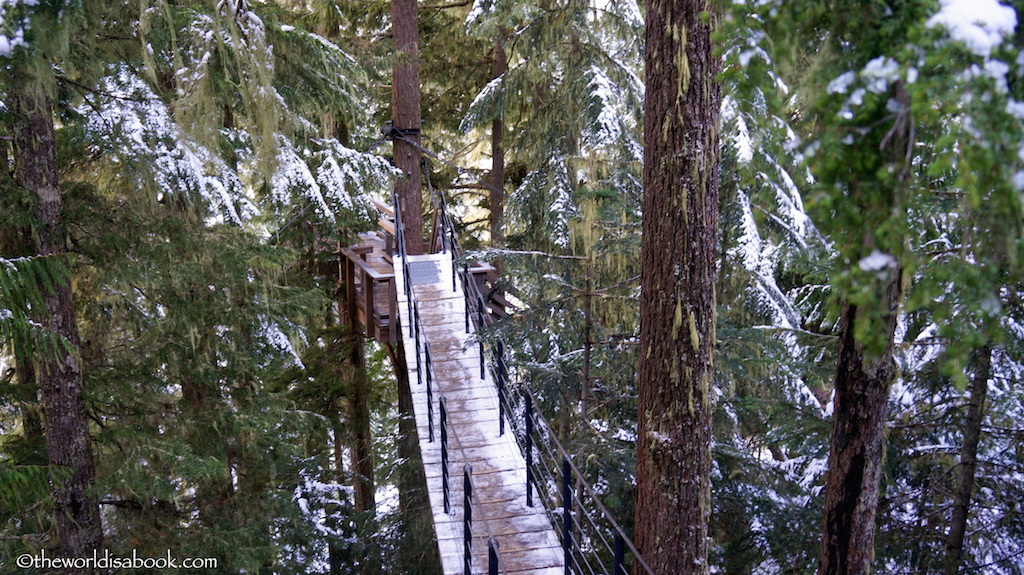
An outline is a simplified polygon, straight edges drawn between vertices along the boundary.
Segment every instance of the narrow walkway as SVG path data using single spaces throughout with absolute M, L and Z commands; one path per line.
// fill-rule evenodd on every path
M 562 575 L 564 571 L 563 556 L 558 537 L 539 502 L 535 501 L 533 507 L 526 507 L 526 465 L 509 425 L 503 436 L 499 436 L 499 413 L 497 392 L 489 371 L 481 378 L 479 348 L 466 330 L 465 305 L 461 282 L 453 287 L 451 254 L 432 254 L 408 257 L 414 297 L 433 365 L 432 403 L 433 442 L 430 433 L 425 353 L 417 348 L 408 328 L 413 322 L 405 296 L 405 279 L 401 260 L 396 257 L 395 262 L 403 345 L 409 367 L 420 446 L 424 463 L 439 548 L 445 575 L 464 574 L 463 469 L 470 466 L 473 489 L 472 553 L 471 570 L 472 574 L 486 574 L 488 567 L 488 539 L 492 536 L 497 543 L 503 572 L 509 575 Z M 440 400 L 442 396 L 447 407 L 450 502 L 450 513 L 444 513 L 440 419 Z M 417 359 L 421 366 L 422 382 L 417 372 Z

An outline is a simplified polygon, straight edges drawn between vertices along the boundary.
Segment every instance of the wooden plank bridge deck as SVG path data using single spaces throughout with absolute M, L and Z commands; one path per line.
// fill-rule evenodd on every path
M 510 428 L 499 437 L 499 413 L 497 392 L 488 369 L 481 378 L 479 347 L 465 327 L 465 302 L 460 281 L 453 287 L 451 254 L 436 254 L 408 257 L 414 297 L 430 354 L 434 377 L 432 383 L 434 440 L 430 442 L 430 431 L 425 354 L 408 331 L 412 321 L 404 290 L 405 279 L 400 258 L 395 258 L 398 309 L 414 401 L 414 408 L 439 549 L 445 575 L 464 574 L 463 470 L 471 467 L 473 504 L 471 573 L 482 574 L 488 571 L 488 539 L 496 540 L 502 566 L 508 575 L 560 575 L 564 573 L 563 555 L 559 540 L 542 506 L 536 500 L 533 507 L 526 507 L 526 463 Z M 443 397 L 447 409 L 450 499 L 450 513 L 444 512 L 439 398 Z M 422 364 L 417 373 L 417 358 Z

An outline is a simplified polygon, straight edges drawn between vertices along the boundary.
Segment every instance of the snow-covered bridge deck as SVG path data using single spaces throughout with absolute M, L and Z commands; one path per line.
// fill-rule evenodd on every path
M 479 347 L 466 330 L 465 303 L 461 282 L 453 282 L 451 253 L 408 257 L 413 296 L 422 329 L 420 349 L 408 326 L 414 325 L 405 293 L 405 276 L 401 258 L 394 258 L 402 339 L 408 364 L 420 445 L 425 468 L 439 550 L 446 575 L 464 574 L 463 474 L 468 464 L 471 469 L 472 493 L 472 574 L 488 573 L 488 540 L 497 541 L 501 573 L 524 575 L 561 575 L 565 571 L 560 541 L 541 505 L 526 506 L 526 462 L 510 430 L 499 436 L 499 406 L 497 391 L 488 369 L 481 376 Z M 441 397 L 446 405 L 448 445 L 450 512 L 445 512 L 442 472 Z M 433 377 L 431 383 L 433 405 L 428 404 L 426 345 L 429 351 Z

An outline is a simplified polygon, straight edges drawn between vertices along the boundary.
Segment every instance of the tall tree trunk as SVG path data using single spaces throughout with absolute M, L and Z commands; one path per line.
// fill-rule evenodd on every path
M 637 548 L 657 575 L 707 574 L 710 497 L 711 386 L 715 340 L 715 250 L 718 221 L 720 85 L 715 81 L 722 64 L 712 51 L 711 35 L 717 18 L 709 0 L 654 0 L 648 4 L 646 28 L 646 80 L 641 320 L 639 373 L 636 532 Z
M 53 481 L 52 491 L 58 531 L 63 553 L 69 556 L 86 556 L 102 546 L 103 533 L 97 500 L 89 491 L 95 481 L 91 444 L 82 392 L 82 379 L 78 357 L 80 343 L 69 281 L 60 281 L 45 293 L 45 311 L 39 318 L 41 325 L 68 340 L 69 348 L 37 353 L 37 378 L 45 426 L 46 447 L 50 464 L 68 469 L 71 475 L 66 481 Z M 35 246 L 37 255 L 46 256 L 67 252 L 62 219 L 62 200 L 60 195 L 52 107 L 45 88 L 46 79 L 33 77 L 32 72 L 52 74 L 48 65 L 41 65 L 30 71 L 18 66 L 13 72 L 11 107 L 16 116 L 14 131 L 15 178 L 19 185 L 35 194 Z
M 402 136 L 394 138 L 394 164 L 407 176 L 396 181 L 395 188 L 404 229 L 407 254 L 415 255 L 424 253 L 422 204 L 421 188 L 422 184 L 421 153 L 417 146 L 420 142 L 420 92 L 419 81 L 417 0 L 392 0 L 391 5 L 393 38 L 398 52 L 392 70 L 392 104 L 393 126 Z M 407 138 L 416 144 L 409 143 L 401 138 Z
M 499 116 L 492 121 L 491 138 L 492 160 L 489 181 L 491 187 L 490 192 L 490 223 L 491 243 L 495 246 L 502 244 L 501 222 L 504 208 L 505 154 L 503 145 L 504 131 L 504 123 L 503 118 Z M 502 29 L 494 47 L 493 55 L 492 78 L 500 78 L 507 70 L 506 56 L 503 46 L 505 33 Z
M 873 541 L 883 453 L 886 406 L 890 386 L 896 376 L 897 366 L 893 356 L 895 328 L 902 296 L 901 269 L 889 268 L 877 305 L 882 312 L 886 341 L 881 353 L 867 354 L 863 343 L 855 339 L 857 321 L 865 321 L 856 305 L 846 304 L 842 309 L 840 322 L 838 366 L 835 384 L 834 417 L 828 462 L 828 470 L 824 499 L 825 508 L 823 521 L 818 570 L 819 575 L 867 575 L 874 557 Z
M 357 319 L 354 285 L 346 285 L 354 280 L 351 264 L 344 255 L 339 255 L 339 273 L 337 306 L 339 325 L 342 330 L 344 360 L 350 367 L 351 381 L 347 387 L 346 404 L 349 427 L 349 444 L 350 464 L 353 475 L 354 501 L 355 510 L 359 513 L 372 513 L 375 509 L 375 490 L 372 428 L 371 430 L 370 385 L 366 364 L 363 331 Z
M 991 370 L 992 349 L 990 345 L 985 345 L 975 353 L 975 369 L 964 432 L 964 436 L 960 458 L 959 481 L 954 495 L 952 516 L 945 546 L 944 575 L 956 575 L 959 571 L 962 561 L 964 540 L 970 504 L 974 486 L 977 463 L 977 453 L 984 416 L 984 405 L 986 400 Z
M 358 330 L 358 326 L 353 326 L 347 344 L 349 355 L 346 361 L 352 366 L 352 382 L 346 399 L 350 437 L 350 462 L 353 475 L 355 509 L 357 513 L 365 513 L 371 516 L 376 509 L 372 428 L 371 430 L 370 384 L 366 368 L 362 335 Z

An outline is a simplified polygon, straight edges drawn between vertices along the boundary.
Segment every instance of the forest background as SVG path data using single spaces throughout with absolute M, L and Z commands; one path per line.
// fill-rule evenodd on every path
M 386 348 L 349 337 L 336 311 L 337 249 L 377 222 L 370 198 L 389 200 L 395 176 L 380 129 L 390 117 L 390 72 L 395 60 L 387 2 L 0 0 L 0 165 L 0 321 L 4 365 L 0 380 L 0 564 L 7 573 L 19 554 L 105 546 L 120 555 L 218 557 L 222 573 L 417 573 L 428 555 L 414 502 L 402 488 L 394 376 Z M 897 269 L 902 289 L 891 343 L 871 320 L 855 335 L 870 350 L 889 347 L 897 369 L 889 394 L 873 565 L 876 573 L 1024 573 L 1024 314 L 1021 267 L 1024 250 L 1024 30 L 1017 17 L 1023 2 L 766 0 L 721 4 L 715 38 L 723 64 L 720 230 L 714 241 L 718 264 L 710 535 L 711 571 L 722 573 L 810 573 L 817 566 L 842 301 L 878 311 L 878 284 Z M 427 1 L 419 5 L 422 144 L 439 155 L 426 174 L 456 204 L 464 244 L 500 265 L 517 313 L 494 327 L 539 395 L 545 413 L 620 523 L 633 528 L 639 314 L 644 9 L 633 0 Z M 353 458 L 370 428 L 373 477 L 360 476 Z M 82 537 L 66 541 L 59 509 L 72 507 Z M 60 392 L 80 385 L 80 406 L 62 402 Z M 341 360 L 365 348 L 362 374 Z

